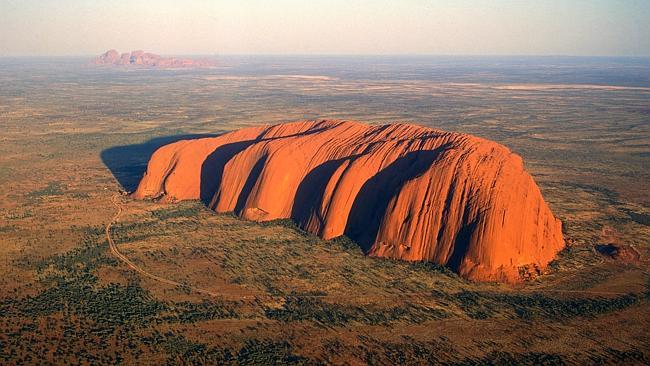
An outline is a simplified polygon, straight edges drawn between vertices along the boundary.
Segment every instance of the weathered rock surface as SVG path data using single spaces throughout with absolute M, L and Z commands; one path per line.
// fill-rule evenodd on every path
M 136 198 L 158 198 L 166 201 L 201 199 L 218 212 L 232 211 L 244 218 L 258 221 L 291 218 L 302 228 L 325 239 L 346 235 L 357 242 L 369 255 L 415 261 L 424 260 L 446 265 L 464 277 L 474 280 L 516 282 L 520 280 L 519 269 L 525 266 L 545 267 L 564 246 L 560 221 L 553 216 L 531 176 L 524 169 L 522 159 L 502 145 L 466 134 L 453 133 L 407 124 L 374 126 L 348 121 L 306 121 L 245 129 L 215 137 L 175 142 L 156 151 L 138 188 L 132 195 Z
M 159 68 L 180 68 L 203 67 L 214 66 L 214 62 L 207 60 L 202 60 L 184 59 L 172 57 L 164 57 L 155 54 L 149 53 L 139 50 L 128 53 L 122 53 L 121 55 L 114 49 L 108 51 L 94 59 L 91 63 L 98 65 L 131 66 L 158 67 Z

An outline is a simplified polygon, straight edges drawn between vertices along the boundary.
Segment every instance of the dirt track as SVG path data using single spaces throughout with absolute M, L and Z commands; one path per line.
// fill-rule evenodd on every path
M 111 236 L 111 228 L 114 223 L 117 222 L 123 211 L 121 204 L 119 202 L 120 195 L 116 193 L 111 200 L 118 210 L 106 227 L 105 231 L 110 250 L 113 255 L 129 267 L 141 275 L 162 283 L 174 286 L 186 288 L 199 293 L 217 297 L 222 296 L 218 294 L 207 290 L 194 287 L 161 277 L 146 271 L 132 262 L 123 254 L 118 250 Z

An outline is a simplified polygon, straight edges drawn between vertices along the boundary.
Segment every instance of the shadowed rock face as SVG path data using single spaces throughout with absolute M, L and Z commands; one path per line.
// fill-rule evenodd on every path
M 214 66 L 213 62 L 206 60 L 183 59 L 171 57 L 163 57 L 159 55 L 144 52 L 140 50 L 119 54 L 116 50 L 112 49 L 92 60 L 92 64 L 101 65 L 128 66 L 142 66 L 149 67 L 172 68 L 201 67 Z
M 543 269 L 564 246 L 560 221 L 553 216 L 531 176 L 524 169 L 522 159 L 502 145 L 466 134 L 452 133 L 406 124 L 374 126 L 348 121 L 307 121 L 244 129 L 217 137 L 175 142 L 156 151 L 138 188 L 132 195 L 136 198 L 159 198 L 165 201 L 201 199 L 217 212 L 233 212 L 244 218 L 258 221 L 291 218 L 302 228 L 325 239 L 346 235 L 356 241 L 369 255 L 416 261 L 424 260 L 446 265 L 464 277 L 472 280 L 516 282 L 520 280 L 519 267 L 532 266 Z

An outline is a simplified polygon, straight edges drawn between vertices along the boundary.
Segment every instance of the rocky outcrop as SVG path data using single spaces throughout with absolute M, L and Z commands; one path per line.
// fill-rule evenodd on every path
M 156 151 L 138 188 L 132 195 L 137 198 L 156 198 L 166 201 L 201 199 L 218 212 L 232 211 L 244 218 L 258 221 L 291 218 L 302 228 L 325 239 L 346 235 L 357 242 L 369 255 L 415 261 L 425 260 L 448 266 L 462 276 L 472 280 L 516 282 L 520 280 L 520 268 L 529 267 L 544 268 L 564 246 L 560 221 L 553 216 L 531 176 L 524 169 L 522 159 L 502 145 L 466 134 L 453 133 L 407 124 L 374 126 L 348 121 L 306 121 L 245 129 L 215 137 L 175 142 Z
M 633 246 L 622 243 L 620 233 L 613 227 L 605 225 L 601 230 L 600 239 L 602 243 L 595 246 L 596 251 L 602 255 L 613 260 L 627 264 L 631 264 L 636 265 L 640 264 L 641 259 L 641 255 Z
M 140 50 L 119 54 L 117 50 L 111 49 L 90 62 L 96 65 L 131 66 L 155 67 L 162 68 L 180 68 L 203 67 L 214 66 L 214 62 L 207 60 L 202 60 L 184 59 L 172 57 L 164 57 L 154 54 L 145 52 Z

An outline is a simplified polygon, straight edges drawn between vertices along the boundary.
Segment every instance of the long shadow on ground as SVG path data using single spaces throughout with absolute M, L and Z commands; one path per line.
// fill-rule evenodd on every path
M 136 144 L 111 147 L 102 151 L 100 155 L 103 162 L 117 180 L 124 190 L 131 192 L 135 190 L 146 169 L 149 160 L 154 152 L 159 148 L 165 145 L 181 140 L 195 139 L 207 137 L 214 137 L 219 135 L 213 134 L 186 134 L 184 135 L 177 135 L 160 137 L 154 138 L 140 144 Z

